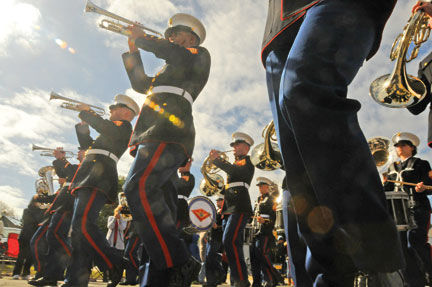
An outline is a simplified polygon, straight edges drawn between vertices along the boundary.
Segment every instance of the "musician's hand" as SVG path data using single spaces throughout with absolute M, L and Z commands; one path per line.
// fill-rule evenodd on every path
M 385 184 L 383 183 L 387 182 L 388 178 L 386 174 L 382 174 L 382 183 Z
M 62 185 L 66 182 L 66 178 L 60 178 L 58 179 L 59 185 L 63 186 Z
M 217 229 L 218 227 L 217 223 L 215 222 L 212 227 L 214 228 L 212 229 Z
M 415 191 L 418 193 L 422 192 L 426 189 L 423 182 L 421 182 L 417 184 L 415 188 Z
M 262 224 L 266 221 L 265 220 L 263 217 L 259 216 L 258 215 L 257 220 L 258 222 Z
M 425 2 L 419 1 L 413 6 L 412 11 L 413 13 L 419 10 L 423 10 L 429 17 L 432 17 L 432 3 L 428 2 Z M 430 24 L 429 25 L 430 27 Z
M 79 104 L 76 106 L 77 110 L 82 111 L 89 111 L 91 110 L 89 106 L 89 105 L 82 103 L 80 104 Z
M 65 158 L 65 152 L 63 151 L 63 147 L 57 147 L 53 152 L 54 157 L 59 160 Z
M 220 157 L 220 152 L 216 150 L 212 149 L 209 154 L 209 156 L 211 160 L 215 160 L 216 158 Z

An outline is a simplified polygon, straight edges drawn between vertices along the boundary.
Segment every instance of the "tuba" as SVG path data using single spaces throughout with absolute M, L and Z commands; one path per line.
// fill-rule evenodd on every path
M 281 168 L 282 164 L 281 154 L 277 143 L 276 142 L 274 122 L 272 120 L 263 130 L 262 135 L 264 142 L 254 147 L 251 153 L 251 161 L 254 166 L 260 169 L 264 170 L 269 171 Z
M 418 11 L 411 16 L 402 33 L 396 38 L 393 44 L 390 55 L 391 61 L 397 61 L 391 74 L 387 74 L 380 77 L 373 81 L 370 86 L 370 94 L 373 99 L 380 104 L 392 108 L 405 108 L 414 106 L 426 96 L 427 92 L 425 84 L 418 78 L 407 74 L 406 69 L 406 63 L 417 57 L 418 52 L 420 45 L 428 39 L 430 32 L 428 25 L 428 18 L 423 11 Z M 407 53 L 411 43 L 412 41 L 414 46 L 408 58 Z
M 91 105 L 72 99 L 62 96 L 54 92 L 51 92 L 49 101 L 50 100 L 57 99 L 65 101 L 59 106 L 62 108 L 77 111 L 81 111 L 76 107 L 81 104 L 85 104 L 92 108 L 91 111 L 100 116 L 104 116 L 105 112 L 103 108 L 97 106 Z
M 130 36 L 130 32 L 128 26 L 120 24 L 120 21 L 130 25 L 134 25 L 144 30 L 152 33 L 158 36 L 163 36 L 162 34 L 152 29 L 148 28 L 137 22 L 132 21 L 117 15 L 113 13 L 101 8 L 97 6 L 89 0 L 88 0 L 85 8 L 85 12 L 93 12 L 102 15 L 106 16 L 115 20 L 117 20 L 117 22 L 110 20 L 104 19 L 100 22 L 99 27 L 107 30 L 121 34 L 126 36 Z
M 54 194 L 53 177 L 55 173 L 54 167 L 52 166 L 45 166 L 41 168 L 40 168 L 37 174 L 41 177 L 36 181 L 36 190 L 40 189 L 38 188 L 45 189 L 41 191 L 41 193 L 46 195 L 46 194 L 50 195 Z
M 204 178 L 203 179 L 200 184 L 200 191 L 203 195 L 208 197 L 219 194 L 224 188 L 224 179 L 221 175 L 217 174 L 220 170 L 216 165 L 215 166 L 209 156 L 204 160 L 204 161 L 200 170 Z M 228 158 L 225 152 L 221 152 L 221 159 L 227 160 Z

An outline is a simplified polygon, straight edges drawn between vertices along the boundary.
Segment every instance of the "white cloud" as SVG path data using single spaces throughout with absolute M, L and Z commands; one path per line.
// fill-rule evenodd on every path
M 41 17 L 39 10 L 34 6 L 30 4 L 15 0 L 2 0 L 0 3 L 0 56 L 7 56 L 7 48 L 10 43 L 14 42 L 30 50 L 37 40 L 38 36 L 35 29 L 36 28 Z
M 26 199 L 24 193 L 18 188 L 6 185 L 2 185 L 1 187 L 0 185 L 0 195 L 1 201 L 10 207 L 14 209 L 16 215 L 21 214 L 22 214 L 22 210 L 25 208 L 29 201 L 30 200 Z

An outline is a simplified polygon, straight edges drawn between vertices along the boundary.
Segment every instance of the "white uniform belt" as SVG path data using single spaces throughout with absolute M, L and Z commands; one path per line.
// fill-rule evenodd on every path
M 187 200 L 189 198 L 183 195 L 178 195 L 178 199 L 183 199 Z
M 87 150 L 86 154 L 97 154 L 104 155 L 111 158 L 112 159 L 117 163 L 119 159 L 118 158 L 116 155 L 108 151 L 100 149 L 90 149 L 88 150 Z
M 189 92 L 188 92 L 185 90 L 177 87 L 171 86 L 155 86 L 157 87 L 153 87 L 151 91 L 153 93 L 169 93 L 184 97 L 192 106 L 193 103 L 193 99 Z
M 249 184 L 248 184 L 244 182 L 234 182 L 227 184 L 225 187 L 226 189 L 234 187 L 238 187 L 243 186 L 247 188 L 247 189 L 249 188 Z
M 261 214 L 259 215 L 263 218 L 270 218 L 270 215 L 268 214 Z

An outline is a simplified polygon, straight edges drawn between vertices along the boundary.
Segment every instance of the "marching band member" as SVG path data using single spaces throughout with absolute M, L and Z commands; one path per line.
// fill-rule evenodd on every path
M 106 120 L 91 111 L 87 104 L 81 104 L 77 107 L 80 111 L 79 116 L 84 123 L 76 125 L 78 139 L 81 146 L 88 149 L 86 156 L 75 174 L 70 188 L 72 193 L 76 197 L 75 202 L 72 223 L 72 255 L 69 273 L 70 280 L 64 286 L 87 286 L 91 265 L 95 258 L 101 271 L 109 269 L 112 282 L 107 286 L 116 286 L 121 279 L 123 270 L 122 257 L 116 250 L 110 247 L 105 237 L 97 227 L 96 222 L 102 207 L 107 203 L 117 201 L 118 177 L 116 163 L 125 151 L 132 131 L 131 122 L 139 111 L 139 107 L 130 97 L 123 95 L 116 95 L 114 104 L 110 106 L 110 119 Z M 88 124 L 100 134 L 95 140 L 91 138 Z
M 71 248 L 68 237 L 72 217 L 74 198 L 70 193 L 68 189 L 75 173 L 79 165 L 71 164 L 66 158 L 63 148 L 56 148 L 53 153 L 55 159 L 52 164 L 58 177 L 65 180 L 56 194 L 52 203 L 49 207 L 46 212 L 50 217 L 48 228 L 46 232 L 46 237 L 48 248 L 46 258 L 46 262 L 44 262 L 44 271 L 41 278 L 29 281 L 29 285 L 39 286 L 54 285 L 59 281 L 63 280 L 64 276 L 64 271 L 70 260 L 71 252 Z M 83 160 L 85 150 L 80 149 L 77 156 L 79 163 Z
M 222 259 L 219 253 L 222 253 L 222 238 L 223 234 L 222 223 L 222 213 L 224 200 L 223 196 L 219 196 L 216 200 L 217 209 L 216 220 L 213 226 L 208 232 L 208 240 L 206 248 L 205 260 L 204 267 L 206 279 L 206 284 L 203 286 L 210 287 L 215 287 L 219 284 L 225 282 L 221 280 L 226 277 L 225 271 L 222 265 Z
M 269 256 L 270 252 L 270 247 L 273 243 L 274 238 L 273 233 L 274 223 L 275 225 L 276 214 L 274 208 L 274 199 L 269 192 L 269 187 L 274 184 L 272 181 L 265 177 L 257 177 L 257 185 L 259 188 L 260 195 L 257 200 L 254 213 L 257 218 L 253 218 L 258 222 L 259 229 L 251 232 L 258 232 L 255 236 L 250 251 L 251 267 L 253 279 L 252 287 L 262 287 L 262 280 L 264 279 L 266 287 L 275 287 L 281 279 L 282 279 L 276 270 L 273 266 Z M 262 279 L 261 272 L 263 275 Z
M 378 50 L 383 28 L 397 0 L 347 0 L 339 1 L 297 0 L 269 0 L 268 16 L 264 35 L 261 58 L 266 69 L 269 98 L 288 183 L 288 189 L 294 199 L 301 235 L 305 240 L 310 252 L 307 261 L 315 259 L 324 270 L 312 275 L 315 284 L 326 284 L 336 286 L 352 286 L 355 279 L 361 283 L 367 280 L 371 283 L 383 279 L 389 281 L 389 276 L 399 283 L 391 283 L 394 287 L 403 284 L 401 276 L 395 272 L 404 266 L 403 254 L 395 225 L 388 212 L 379 176 L 356 116 L 360 106 L 358 101 L 347 98 L 348 85 L 354 78 L 365 59 L 371 58 Z
M 250 147 L 254 142 L 250 136 L 241 132 L 236 132 L 232 134 L 233 141 L 230 145 L 234 148 L 234 152 L 235 160 L 233 164 L 221 159 L 219 151 L 211 150 L 209 156 L 215 165 L 227 173 L 227 185 L 224 191 L 224 204 L 226 204 L 226 210 L 223 215 L 227 216 L 225 228 L 223 235 L 223 246 L 224 246 L 231 272 L 231 276 L 235 283 L 236 287 L 250 286 L 248 279 L 248 275 L 243 252 L 243 245 L 244 229 L 247 222 L 252 214 L 251 202 L 248 189 L 254 174 L 254 167 L 250 160 L 248 154 Z
M 431 170 L 430 164 L 426 161 L 419 158 L 415 157 L 419 143 L 419 139 L 416 135 L 406 132 L 396 133 L 391 139 L 396 149 L 397 154 L 400 160 L 391 164 L 388 170 L 387 178 L 384 178 L 384 189 L 387 191 L 393 191 L 398 190 L 401 186 L 385 180 L 395 180 L 418 184 L 414 186 L 403 185 L 402 190 L 411 196 L 415 203 L 413 209 L 414 218 L 417 228 L 409 230 L 408 232 L 401 232 L 401 239 L 404 244 L 404 248 L 408 254 L 406 256 L 407 265 L 406 274 L 407 280 L 410 286 L 424 286 L 424 280 L 425 276 L 415 276 L 420 271 L 422 265 L 428 277 L 432 279 L 431 247 L 428 243 L 428 231 L 430 222 L 431 207 L 427 195 L 431 193 L 426 190 L 424 185 L 432 183 L 432 180 L 428 177 Z M 416 262 L 417 257 L 421 259 L 421 262 Z M 412 252 L 418 254 L 413 256 Z M 417 268 L 413 267 L 415 263 Z
M 139 234 L 144 243 L 154 269 L 159 272 L 162 279 L 168 279 L 168 283 L 161 286 L 189 286 L 199 269 L 200 264 L 191 257 L 176 228 L 176 212 L 170 206 L 170 202 L 177 202 L 177 195 L 174 188 L 162 189 L 170 180 L 179 167 L 185 164 L 192 154 L 194 145 L 195 133 L 192 115 L 192 105 L 206 84 L 210 68 L 210 56 L 206 48 L 200 46 L 205 38 L 205 28 L 197 18 L 186 14 L 175 14 L 169 21 L 169 26 L 165 33 L 165 39 L 148 35 L 138 27 L 132 26 L 129 41 L 130 52 L 123 55 L 124 64 L 133 89 L 140 93 L 148 93 L 130 141 L 131 153 L 135 159 L 125 183 L 124 189 L 133 215 L 139 225 Z M 156 57 L 164 59 L 167 65 L 153 77 L 146 76 L 138 48 L 154 54 Z

